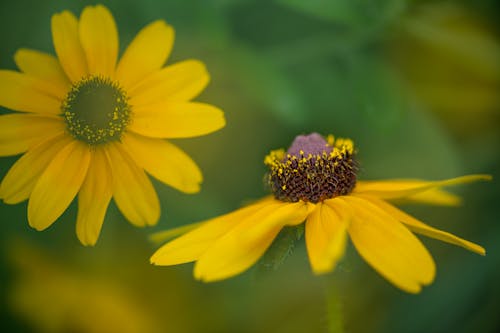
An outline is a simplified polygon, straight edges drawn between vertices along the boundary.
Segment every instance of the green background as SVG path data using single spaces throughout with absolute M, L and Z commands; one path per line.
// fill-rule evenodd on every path
M 74 232 L 77 205 L 73 204 L 55 224 L 42 233 L 28 227 L 25 203 L 12 206 L 0 203 L 1 235 L 0 281 L 2 328 L 11 332 L 334 332 L 339 324 L 347 332 L 491 332 L 500 331 L 500 272 L 499 177 L 500 165 L 500 26 L 498 1 L 465 2 L 374 0 L 298 0 L 102 1 L 113 12 L 119 30 L 121 52 L 141 28 L 153 20 L 164 19 L 176 29 L 176 40 L 169 64 L 188 58 L 202 59 L 212 76 L 209 86 L 197 100 L 216 105 L 225 111 L 227 126 L 219 132 L 204 137 L 174 141 L 191 155 L 203 170 L 205 180 L 200 194 L 184 195 L 155 181 L 163 212 L 157 227 L 140 230 L 129 225 L 112 203 L 108 211 L 100 238 L 95 248 L 81 247 Z M 414 178 L 439 179 L 474 173 L 493 174 L 493 182 L 462 186 L 452 191 L 464 197 L 464 205 L 455 208 L 408 206 L 404 209 L 432 225 L 454 233 L 484 246 L 488 252 L 485 258 L 434 240 L 422 239 L 437 262 L 437 280 L 418 295 L 405 294 L 381 278 L 359 256 L 350 244 L 345 258 L 335 272 L 319 278 L 311 274 L 302 238 L 290 247 L 290 235 L 250 271 L 224 282 L 205 284 L 193 280 L 192 265 L 153 268 L 147 261 L 157 246 L 147 240 L 151 233 L 229 212 L 248 201 L 265 195 L 263 157 L 272 149 L 287 147 L 296 135 L 313 132 L 349 137 L 356 142 L 361 169 L 359 179 Z M 78 15 L 85 6 L 95 2 L 18 0 L 0 2 L 0 68 L 15 69 L 13 55 L 18 48 L 27 47 L 53 53 L 50 29 L 50 16 L 67 8 Z M 0 159 L 0 173 L 3 177 L 18 156 Z M 334 298 L 340 299 L 342 323 L 331 307 Z

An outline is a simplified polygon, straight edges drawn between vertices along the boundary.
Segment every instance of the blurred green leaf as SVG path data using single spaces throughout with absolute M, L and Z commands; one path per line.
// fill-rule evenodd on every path
M 337 0 L 333 1 L 327 0 L 310 0 L 306 1 L 298 0 L 277 0 L 279 3 L 299 11 L 310 14 L 322 19 L 331 21 L 353 27 L 363 27 L 374 25 L 380 25 L 390 21 L 399 16 L 403 11 L 406 6 L 406 1 L 400 0 Z
M 356 107 L 364 118 L 375 127 L 382 129 L 394 126 L 401 118 L 406 109 L 408 104 L 401 90 L 401 86 L 396 76 L 386 64 L 375 56 L 359 56 L 354 59 L 350 59 L 350 64 L 349 68 L 352 87 L 356 97 L 355 100 Z
M 303 123 L 305 121 L 307 108 L 302 98 L 301 88 L 296 81 L 292 80 L 282 68 L 268 58 L 262 57 L 248 49 L 241 49 L 237 51 L 237 57 L 239 64 L 239 71 L 238 76 L 240 81 L 244 88 L 260 102 L 269 107 L 269 109 L 285 123 L 296 125 Z

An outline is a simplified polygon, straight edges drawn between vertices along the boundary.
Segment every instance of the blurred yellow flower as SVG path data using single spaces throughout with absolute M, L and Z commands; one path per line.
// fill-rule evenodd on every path
M 160 206 L 156 192 L 145 171 L 162 182 L 186 193 L 198 192 L 202 177 L 200 170 L 190 157 L 174 145 L 162 139 L 192 137 L 212 133 L 226 124 L 222 111 L 212 105 L 191 102 L 207 85 L 209 76 L 204 65 L 195 59 L 163 67 L 173 47 L 174 29 L 161 20 L 148 24 L 136 36 L 118 61 L 118 34 L 113 16 L 103 5 L 85 7 L 78 20 L 69 10 L 52 16 L 52 36 L 57 57 L 34 50 L 21 49 L 16 52 L 14 59 L 21 72 L 0 69 L 0 106 L 21 112 L 0 116 L 0 156 L 24 154 L 11 168 L 0 185 L 0 198 L 12 205 L 28 199 L 28 220 L 30 225 L 38 230 L 46 229 L 59 217 L 78 194 L 77 236 L 83 245 L 93 245 L 97 241 L 109 202 L 113 198 L 123 215 L 135 226 L 154 225 L 159 220 Z
M 466 8 L 462 3 L 448 2 L 417 2 L 407 16 L 401 20 L 398 26 L 393 29 L 395 37 L 390 45 L 392 61 L 402 73 L 411 89 L 411 94 L 418 98 L 455 130 L 461 134 L 477 133 L 478 129 L 497 128 L 500 105 L 500 96 L 497 92 L 500 88 L 500 38 L 487 23 L 485 19 L 474 13 L 473 8 Z
M 7 302 L 10 312 L 23 320 L 26 324 L 37 332 L 84 332 L 91 333 L 118 332 L 122 333 L 145 332 L 151 333 L 165 331 L 166 327 L 145 304 L 143 300 L 131 291 L 131 287 L 124 284 L 122 280 L 111 277 L 104 278 L 90 275 L 87 266 L 84 274 L 80 268 L 77 273 L 72 271 L 66 266 L 61 265 L 41 249 L 22 241 L 18 240 L 9 244 L 7 251 L 8 256 L 15 274 L 15 279 L 8 286 Z
M 194 274 L 197 279 L 208 282 L 228 278 L 246 270 L 262 256 L 284 226 L 296 226 L 305 221 L 305 238 L 310 264 L 314 273 L 320 274 L 332 271 L 344 254 L 348 234 L 359 253 L 376 271 L 400 289 L 412 293 L 418 293 L 424 285 L 430 284 L 435 276 L 435 264 L 429 252 L 411 231 L 463 247 L 471 251 L 484 255 L 485 251 L 482 247 L 443 231 L 430 227 L 392 205 L 389 201 L 400 199 L 413 202 L 446 205 L 456 205 L 459 198 L 439 188 L 445 186 L 490 179 L 487 175 L 473 175 L 440 181 L 407 180 L 357 181 L 357 166 L 353 141 L 345 139 L 324 138 L 318 134 L 314 133 L 306 136 L 298 136 L 286 153 L 282 150 L 273 151 L 265 158 L 265 163 L 270 169 L 267 180 L 274 195 L 231 213 L 217 217 L 195 226 L 193 230 L 162 246 L 151 258 L 152 263 L 158 265 L 175 265 L 195 261 Z

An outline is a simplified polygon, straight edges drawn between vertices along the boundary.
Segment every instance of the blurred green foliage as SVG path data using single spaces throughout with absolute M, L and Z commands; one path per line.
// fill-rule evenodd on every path
M 176 41 L 170 63 L 193 57 L 205 62 L 212 76 L 209 87 L 198 100 L 217 105 L 226 112 L 227 128 L 207 137 L 175 141 L 199 163 L 206 177 L 200 194 L 186 196 L 155 182 L 163 210 L 159 226 L 143 231 L 128 224 L 113 205 L 108 212 L 100 239 L 95 248 L 82 248 L 74 234 L 76 207 L 72 206 L 49 230 L 40 233 L 28 228 L 25 203 L 14 206 L 0 204 L 3 255 L 0 268 L 2 326 L 9 332 L 44 331 L 26 308 L 46 305 L 64 323 L 62 331 L 86 330 L 56 307 L 68 299 L 42 293 L 52 281 L 66 281 L 69 288 L 95 288 L 91 280 L 119 286 L 125 303 L 141 308 L 156 331 L 202 332 L 328 332 L 328 316 L 324 294 L 331 284 L 336 284 L 341 298 L 344 326 L 347 332 L 497 332 L 500 328 L 499 316 L 500 236 L 498 205 L 500 191 L 496 180 L 490 184 L 474 184 L 457 190 L 466 200 L 460 208 L 406 207 L 422 220 L 482 244 L 489 254 L 483 258 L 438 242 L 424 240 L 436 259 L 438 270 L 436 282 L 417 296 L 403 294 L 386 282 L 362 262 L 351 246 L 338 270 L 322 279 L 311 275 L 302 239 L 297 241 L 295 231 L 287 230 L 261 264 L 277 268 L 263 271 L 259 265 L 250 272 L 225 282 L 206 285 L 193 280 L 190 265 L 178 267 L 152 267 L 147 262 L 155 247 L 146 240 L 151 232 L 198 221 L 227 212 L 265 194 L 263 157 L 271 149 L 286 147 L 297 134 L 313 132 L 351 137 L 358 145 L 362 179 L 402 177 L 436 179 L 470 173 L 490 173 L 498 180 L 500 168 L 500 131 L 499 72 L 484 69 L 499 67 L 499 2 L 366 0 L 286 0 L 266 1 L 236 0 L 145 1 L 102 0 L 113 12 L 119 28 L 121 51 L 144 25 L 156 19 L 164 19 L 176 28 Z M 0 2 L 0 68 L 14 69 L 13 54 L 18 48 L 27 47 L 52 52 L 50 16 L 66 8 L 77 14 L 91 1 L 48 1 L 22 0 Z M 28 286 L 47 299 L 20 307 L 19 292 Z M 468 66 L 459 61 L 472 44 L 478 56 Z M 436 36 L 450 36 L 460 44 L 441 44 L 436 54 Z M 3 177 L 17 157 L 0 159 L 0 172 Z M 434 28 L 420 31 L 421 39 L 409 27 L 409 22 Z M 451 27 L 439 19 L 458 16 Z M 477 92 L 482 98 L 467 98 L 469 91 Z M 289 255 L 291 238 L 295 241 L 293 255 Z

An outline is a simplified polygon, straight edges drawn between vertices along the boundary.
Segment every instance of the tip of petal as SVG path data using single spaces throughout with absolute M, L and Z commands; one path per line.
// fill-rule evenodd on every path
M 157 256 L 158 255 L 154 254 L 149 258 L 149 263 L 153 265 L 157 266 L 160 264 L 157 261 Z
M 474 244 L 475 246 L 470 248 L 469 250 L 470 250 L 474 252 L 483 256 L 486 256 L 486 252 L 485 248 L 484 248 L 481 246 Z
M 183 187 L 178 190 L 180 190 L 185 193 L 188 194 L 194 194 L 199 193 L 201 189 L 201 185 L 202 181 L 199 181 L 199 183 L 187 184 Z
M 47 223 L 39 221 L 39 220 L 33 218 L 28 215 L 28 220 L 30 227 L 31 227 L 38 231 L 42 231 L 46 229 L 49 225 L 47 225 Z

